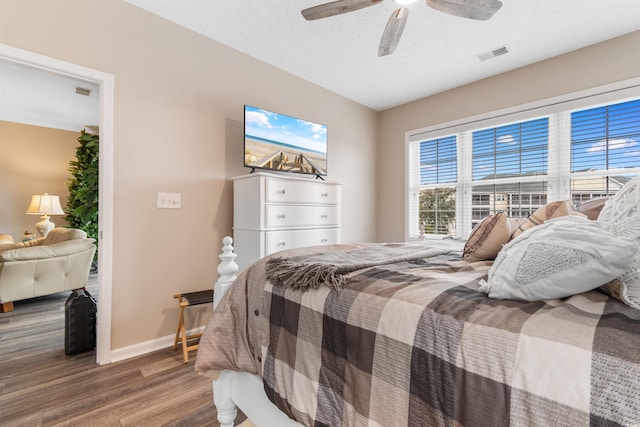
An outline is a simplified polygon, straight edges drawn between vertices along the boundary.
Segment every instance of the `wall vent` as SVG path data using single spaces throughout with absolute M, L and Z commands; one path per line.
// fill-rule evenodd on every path
M 75 89 L 76 94 L 85 96 L 89 96 L 92 90 L 80 87 L 76 87 L 76 91 Z
M 496 57 L 499 56 L 503 55 L 509 52 L 508 48 L 506 46 L 502 46 L 487 52 L 482 53 L 476 56 L 483 62 Z

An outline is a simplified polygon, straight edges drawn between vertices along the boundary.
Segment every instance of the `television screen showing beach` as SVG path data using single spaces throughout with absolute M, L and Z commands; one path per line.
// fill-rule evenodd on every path
M 244 119 L 245 119 L 244 163 L 246 167 L 320 175 L 326 175 L 327 169 L 327 126 L 245 105 Z

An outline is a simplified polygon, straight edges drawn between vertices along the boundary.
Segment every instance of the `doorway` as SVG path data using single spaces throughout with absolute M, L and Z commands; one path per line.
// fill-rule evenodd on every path
M 113 229 L 113 115 L 114 79 L 112 75 L 99 71 L 20 49 L 0 43 L 0 59 L 95 83 L 100 87 L 100 115 L 99 119 L 100 137 L 99 162 L 99 225 L 98 248 L 98 302 L 97 325 L 96 362 L 101 365 L 111 363 L 111 324 Z

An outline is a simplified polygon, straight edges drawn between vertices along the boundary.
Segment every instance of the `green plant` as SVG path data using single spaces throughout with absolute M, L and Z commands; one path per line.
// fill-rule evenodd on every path
M 420 192 L 419 207 L 419 214 L 420 226 L 424 234 L 447 234 L 450 226 L 455 222 L 455 189 L 449 188 L 439 188 L 437 189 L 423 190 Z
M 84 230 L 89 238 L 98 239 L 98 212 L 99 190 L 99 137 L 83 130 L 77 140 L 80 144 L 76 149 L 76 159 L 71 161 L 69 169 L 72 175 L 67 184 L 69 194 L 66 219 L 70 227 Z M 97 262 L 97 251 L 93 263 Z

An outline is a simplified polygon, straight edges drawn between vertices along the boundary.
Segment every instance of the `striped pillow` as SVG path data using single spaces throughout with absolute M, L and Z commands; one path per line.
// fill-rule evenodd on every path
M 608 199 L 608 197 L 598 197 L 600 198 L 595 198 L 582 202 L 576 206 L 576 210 L 581 213 L 585 214 L 589 219 L 593 220 L 597 220 L 600 213 Z
M 547 203 L 539 208 L 525 219 L 523 223 L 519 225 L 511 235 L 511 240 L 517 237 L 525 231 L 538 225 L 542 224 L 547 220 L 563 216 L 575 214 L 577 211 L 575 210 L 571 200 L 564 200 L 560 201 L 556 201 Z
M 510 218 L 503 212 L 487 216 L 475 226 L 465 244 L 463 252 L 463 259 L 468 262 L 472 262 L 488 260 L 493 260 L 505 244 L 510 240 L 510 236 L 516 227 L 520 224 L 520 220 L 515 218 Z

